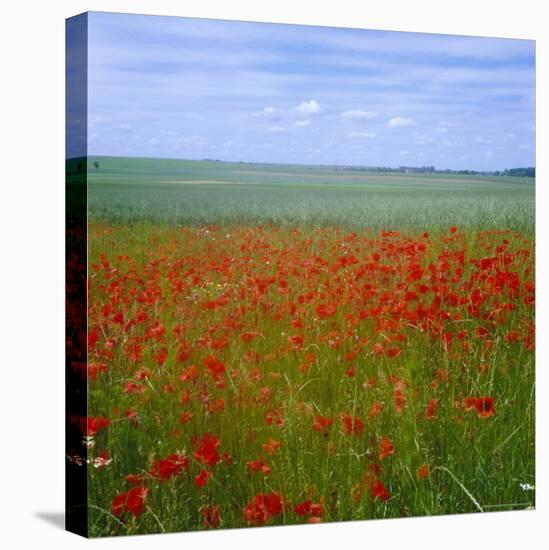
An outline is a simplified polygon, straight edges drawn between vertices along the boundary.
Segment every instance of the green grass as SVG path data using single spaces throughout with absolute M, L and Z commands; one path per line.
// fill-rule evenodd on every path
M 91 457 L 108 447 L 113 463 L 104 470 L 89 469 L 90 536 L 201 529 L 200 507 L 211 504 L 220 507 L 223 528 L 243 526 L 242 509 L 260 492 L 278 491 L 287 503 L 284 514 L 271 520 L 270 524 L 290 524 L 305 521 L 293 512 L 293 505 L 309 498 L 323 501 L 324 521 L 335 521 L 529 508 L 534 505 L 534 492 L 522 490 L 520 483 L 534 484 L 534 353 L 520 342 L 508 343 L 504 339 L 511 330 L 525 337 L 533 317 L 532 306 L 522 301 L 533 278 L 532 243 L 509 231 L 479 234 L 470 231 L 428 239 L 425 253 L 408 247 L 425 241 L 419 234 L 386 239 L 366 232 L 349 242 L 334 229 L 296 231 L 284 228 L 222 227 L 215 231 L 140 223 L 133 226 L 94 224 L 90 225 L 90 326 L 100 334 L 97 350 L 109 349 L 106 372 L 89 386 L 89 415 L 106 415 L 113 423 L 97 436 Z M 192 481 L 202 467 L 193 459 L 190 469 L 166 482 L 145 479 L 150 491 L 145 512 L 138 519 L 124 513 L 122 526 L 109 515 L 112 498 L 129 488 L 124 476 L 147 473 L 153 460 L 177 452 L 193 456 L 193 437 L 213 432 L 233 458 L 232 465 L 218 464 L 207 487 L 196 489 Z M 443 329 L 454 334 L 454 345 L 449 351 L 438 336 L 395 313 L 407 291 L 426 283 L 430 290 L 419 299 L 425 309 L 435 301 L 437 281 L 456 276 L 449 289 L 462 295 L 478 287 L 486 295 L 480 316 L 471 316 L 464 305 L 441 304 Z M 506 288 L 492 295 L 489 284 L 481 282 L 471 260 L 494 255 L 498 246 L 504 246 L 512 259 L 508 267 L 521 281 L 519 295 Z M 497 414 L 486 420 L 462 409 L 464 396 L 494 396 Z M 381 466 L 380 477 L 392 495 L 386 503 L 370 497 L 364 477 L 373 462 Z M 227 366 L 227 383 L 218 389 L 201 364 L 209 353 L 221 358 Z M 279 292 L 276 281 L 259 300 L 254 299 L 252 277 L 278 279 L 280 272 L 289 280 L 289 295 Z M 278 307 L 284 307 L 312 290 L 313 301 L 297 306 L 304 329 L 293 328 L 290 315 L 275 316 Z M 339 414 L 354 413 L 366 423 L 364 433 L 356 437 L 343 434 Z M 376 356 L 373 345 L 401 334 L 400 357 Z M 141 394 L 125 394 L 122 387 L 143 367 L 152 373 Z M 319 320 L 315 307 L 327 299 L 341 302 L 335 318 Z M 268 477 L 248 472 L 245 462 L 265 457 L 272 471 Z M 406 407 L 400 414 L 394 407 L 395 377 L 405 382 Z M 310 428 L 317 413 L 334 419 L 326 438 Z M 214 310 L 202 309 L 200 303 L 217 298 L 228 289 L 232 292 L 229 304 Z M 189 364 L 197 364 L 202 372 L 197 382 L 183 383 L 178 377 Z M 382 269 L 359 275 L 376 251 L 381 255 L 381 265 L 391 269 L 389 277 Z M 379 440 L 388 436 L 396 447 L 393 457 L 378 459 Z M 302 269 L 303 261 L 318 254 L 326 263 L 306 277 Z M 138 362 L 129 359 L 127 344 L 132 338 L 142 343 L 143 357 Z M 119 310 L 127 323 L 145 311 L 149 320 L 125 328 L 112 320 Z M 180 340 L 192 343 L 192 356 L 183 363 L 176 358 Z M 281 450 L 269 458 L 260 446 L 271 437 L 281 442 Z M 306 335 L 303 351 L 291 351 L 287 336 L 298 333 Z M 344 245 L 360 262 L 342 269 L 338 264 Z M 369 298 L 360 301 L 351 294 L 369 283 L 379 290 Z M 265 412 L 279 409 L 285 426 L 266 425 Z M 425 404 L 435 397 L 439 401 L 436 420 L 425 419 Z M 218 351 L 200 341 L 227 336 L 229 345 Z M 167 329 L 159 342 L 146 334 L 158 320 Z M 410 266 L 416 262 L 426 270 L 420 281 L 409 280 Z M 344 354 L 357 348 L 357 336 L 367 341 L 355 360 L 349 362 Z M 208 413 L 206 402 L 223 398 L 225 411 Z M 262 332 L 252 343 L 243 343 L 238 336 L 245 330 Z M 307 352 L 315 351 L 316 359 L 305 373 L 299 369 Z M 429 464 L 430 479 L 417 479 L 415 471 L 421 464 Z M 353 324 L 361 309 L 378 308 L 379 312 Z M 367 417 L 374 401 L 385 405 L 378 418 Z M 124 415 L 130 407 L 138 412 L 139 424 L 136 428 Z M 504 302 L 515 306 L 492 323 L 492 317 Z M 193 398 L 185 405 L 178 396 L 184 388 L 190 388 Z M 465 329 L 469 348 L 462 348 L 455 334 Z M 193 412 L 192 421 L 182 426 L 178 420 L 183 411 Z M 154 358 L 161 347 L 169 351 L 161 366 Z M 477 339 L 476 328 L 486 327 L 490 336 Z M 251 349 L 262 359 L 257 363 L 245 357 Z M 459 275 L 459 253 L 465 253 L 463 272 Z M 450 250 L 449 271 L 440 259 Z M 262 387 L 270 389 L 268 399 L 260 400 Z M 238 319 L 234 328 L 224 328 L 226 320 Z M 174 327 L 185 324 L 184 333 L 175 336 Z M 357 369 L 354 378 L 345 374 L 350 365 Z M 340 347 L 330 343 L 338 334 L 342 337 Z M 445 368 L 447 382 L 436 374 Z M 525 260 L 518 250 L 530 251 Z
M 444 229 L 451 225 L 473 229 L 505 228 L 533 232 L 535 189 L 533 181 L 525 178 L 425 174 L 417 175 L 345 171 L 328 167 L 265 165 L 176 160 L 93 157 L 89 159 L 88 186 L 88 212 L 91 220 L 119 223 L 136 223 L 140 221 L 187 225 L 205 225 L 214 224 L 233 225 L 270 223 L 282 226 L 331 226 L 379 229 Z M 99 169 L 92 168 L 94 159 L 100 163 Z
M 256 494 L 277 491 L 285 501 L 284 513 L 269 520 L 270 525 L 305 522 L 292 508 L 301 501 L 322 502 L 324 522 L 530 508 L 535 504 L 535 491 L 520 484 L 535 485 L 535 374 L 532 335 L 534 319 L 534 182 L 523 178 L 345 172 L 332 168 L 102 157 L 89 159 L 88 190 L 89 324 L 99 337 L 88 363 L 104 362 L 107 370 L 89 383 L 89 415 L 109 417 L 111 424 L 97 434 L 88 454 L 92 460 L 105 448 L 113 461 L 105 469 L 88 468 L 90 536 L 204 529 L 201 506 L 219 506 L 222 527 L 244 527 L 243 510 Z M 212 432 L 221 439 L 220 451 L 231 453 L 233 464 L 217 464 L 206 487 L 196 488 L 193 480 L 203 466 L 194 457 L 193 437 Z M 140 474 L 149 492 L 142 515 L 111 515 L 113 497 L 128 490 L 127 474 Z M 176 452 L 191 457 L 189 469 L 164 482 L 149 474 L 152 462 Z M 494 396 L 496 415 L 485 419 L 464 410 L 463 399 L 468 396 Z M 391 494 L 386 503 L 371 496 L 366 478 L 373 463 L 381 468 L 377 475 Z M 202 363 L 212 353 L 228 368 L 224 384 L 218 388 Z M 361 436 L 344 434 L 340 414 L 351 413 L 365 421 Z M 264 457 L 272 470 L 269 476 L 249 472 L 246 462 Z M 334 419 L 326 437 L 311 428 L 317 413 Z M 395 453 L 381 461 L 378 448 L 382 437 L 391 438 Z M 192 382 L 182 382 L 179 375 L 191 364 L 199 365 L 200 377 Z M 317 305 L 338 303 L 336 315 L 320 320 Z M 502 272 L 517 274 L 519 287 L 496 284 Z M 270 437 L 282 443 L 278 452 L 268 457 L 261 447 Z M 399 356 L 376 354 L 375 343 L 399 347 Z M 402 412 L 395 407 L 395 388 L 401 383 L 407 402 Z M 285 426 L 267 425 L 265 414 L 277 409 Z M 435 420 L 426 419 L 425 406 L 432 398 L 439 402 Z M 228 292 L 229 301 L 217 309 L 202 306 Z M 182 340 L 190 344 L 191 357 L 180 361 L 177 356 Z M 144 385 L 143 393 L 125 393 L 123 385 L 131 381 Z M 304 335 L 303 350 L 291 347 L 288 336 Z M 479 312 L 470 311 L 476 289 L 483 295 Z M 258 331 L 262 335 L 246 343 L 239 338 L 243 331 Z M 131 358 L 129 342 L 142 345 L 141 359 Z M 224 400 L 224 412 L 208 411 L 208 402 Z M 495 256 L 498 264 L 483 270 L 477 261 Z M 81 192 L 83 178 L 69 176 L 67 184 Z M 418 479 L 416 468 L 429 464 L 429 479 Z M 308 371 L 302 369 L 307 352 L 317 354 Z M 160 322 L 166 331 L 158 340 L 150 332 Z M 376 401 L 384 406 L 378 417 L 367 413 Z M 270 282 L 264 294 L 258 293 L 256 279 Z M 211 340 L 225 337 L 229 344 L 217 350 Z M 192 412 L 192 420 L 184 425 L 178 421 L 182 412 Z M 137 425 L 125 416 L 129 408 L 139 413 Z M 413 312 L 433 312 L 426 325 Z M 141 367 L 150 370 L 148 381 L 136 379 Z M 441 335 L 451 332 L 454 344 L 448 348 Z M 186 387 L 192 393 L 188 403 L 179 398 Z M 401 235 L 385 236 L 379 230 L 398 230 Z M 156 359 L 160 349 L 168 352 L 162 363 Z M 352 256 L 358 261 L 347 265 L 341 260 Z M 310 259 L 321 258 L 313 269 Z M 419 295 L 407 301 L 409 291 Z M 279 281 L 287 281 L 287 294 Z M 291 322 L 300 318 L 301 329 Z M 350 361 L 347 352 L 358 352 Z

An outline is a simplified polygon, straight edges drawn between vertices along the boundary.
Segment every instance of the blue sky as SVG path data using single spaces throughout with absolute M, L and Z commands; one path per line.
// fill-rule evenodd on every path
M 438 168 L 490 170 L 535 165 L 535 45 L 534 41 L 304 26 L 101 13 L 91 12 L 88 21 L 88 154 L 93 155 L 116 155 L 262 162 L 355 165 L 434 165 Z

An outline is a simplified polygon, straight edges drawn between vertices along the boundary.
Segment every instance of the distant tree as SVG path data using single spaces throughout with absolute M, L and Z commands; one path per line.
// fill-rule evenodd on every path
M 99 169 L 100 165 L 98 161 L 94 161 L 93 166 L 94 164 L 95 169 Z
M 535 178 L 535 167 L 527 167 L 525 168 L 517 168 L 505 169 L 502 174 L 508 176 L 523 177 L 528 177 Z
M 82 172 L 83 167 L 83 165 L 84 167 L 83 162 L 78 162 L 77 166 L 77 170 L 78 172 Z

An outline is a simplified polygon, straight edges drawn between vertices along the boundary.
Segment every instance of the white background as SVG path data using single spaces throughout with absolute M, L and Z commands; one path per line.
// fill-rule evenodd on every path
M 254 548 L 331 548 L 338 547 L 388 549 L 400 547 L 415 548 L 537 548 L 548 534 L 547 453 L 547 291 L 547 164 L 548 32 L 542 1 L 464 0 L 452 2 L 419 0 L 384 1 L 373 3 L 339 0 L 324 6 L 319 1 L 278 0 L 270 2 L 235 0 L 168 1 L 58 0 L 53 2 L 14 0 L 3 3 L 1 12 L 0 119 L 0 225 L 0 447 L 0 540 L 3 548 L 82 548 L 85 544 L 105 548 Z M 511 512 L 414 519 L 360 522 L 300 527 L 270 528 L 124 538 L 88 542 L 62 530 L 64 492 L 64 18 L 88 10 L 98 10 L 337 26 L 537 39 L 537 299 L 537 510 L 533 512 Z

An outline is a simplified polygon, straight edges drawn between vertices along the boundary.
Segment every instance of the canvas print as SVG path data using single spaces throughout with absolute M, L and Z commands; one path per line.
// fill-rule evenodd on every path
M 527 40 L 90 12 L 67 19 L 67 529 L 92 537 L 533 509 L 535 502 L 535 232 L 535 42 Z

